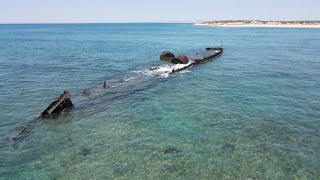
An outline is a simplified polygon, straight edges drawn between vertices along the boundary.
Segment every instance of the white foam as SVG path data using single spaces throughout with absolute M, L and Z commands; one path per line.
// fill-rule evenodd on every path
M 151 69 L 141 70 L 136 70 L 132 72 L 136 74 L 141 74 L 149 76 L 158 76 L 162 78 L 166 78 L 169 77 L 170 73 L 174 70 L 181 69 L 188 66 L 194 62 L 192 61 L 191 61 L 187 64 L 173 64 L 175 65 L 169 64 L 165 64 L 160 66 L 154 67 L 149 68 Z M 187 69 L 183 71 L 180 72 L 184 73 L 189 72 L 191 71 Z M 149 70 L 152 69 L 154 70 Z
M 136 77 L 132 76 L 131 77 L 125 78 L 124 81 L 126 82 L 136 79 Z
M 162 78 L 168 78 L 169 77 L 169 73 L 164 73 L 159 76 Z

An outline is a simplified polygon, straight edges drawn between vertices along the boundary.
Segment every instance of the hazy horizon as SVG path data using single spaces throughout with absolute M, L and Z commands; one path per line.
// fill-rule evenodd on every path
M 203 21 L 218 20 L 256 20 L 279 21 L 320 21 L 320 15 L 317 8 L 320 7 L 320 2 L 313 0 L 295 0 L 291 1 L 287 0 L 280 1 L 272 0 L 263 2 L 259 2 L 251 0 L 238 1 L 232 0 L 227 0 L 222 2 L 206 0 L 199 0 L 196 2 L 186 2 L 179 0 L 172 2 L 168 0 L 156 1 L 138 0 L 134 1 L 123 0 L 113 1 L 91 0 L 93 1 L 81 0 L 74 0 L 64 1 L 60 0 L 52 1 L 30 0 L 28 1 L 10 0 L 2 0 L 0 8 L 0 24 L 36 24 L 41 23 L 47 24 L 56 23 L 148 23 L 152 22 L 167 23 L 187 23 Z

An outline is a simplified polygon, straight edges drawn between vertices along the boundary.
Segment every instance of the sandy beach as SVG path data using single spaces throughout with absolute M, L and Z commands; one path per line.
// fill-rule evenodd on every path
M 317 23 L 313 24 L 290 24 L 272 23 L 273 22 L 264 24 L 262 23 L 228 23 L 204 22 L 199 22 L 197 23 L 193 23 L 193 25 L 200 26 L 211 26 L 230 27 L 261 27 L 280 28 L 320 28 L 320 24 Z

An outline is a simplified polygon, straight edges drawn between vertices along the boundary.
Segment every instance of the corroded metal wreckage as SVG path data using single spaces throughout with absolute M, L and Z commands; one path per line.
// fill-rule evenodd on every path
M 70 98 L 69 97 L 70 93 L 68 91 L 64 91 L 64 92 L 58 99 L 58 100 L 53 101 L 41 114 L 39 117 L 41 118 L 52 117 L 54 115 L 56 115 L 62 112 L 64 110 L 73 107 L 73 104 Z
M 205 54 L 210 54 L 208 55 L 204 55 L 204 57 L 202 58 L 197 58 L 197 56 L 194 58 L 189 59 L 186 55 L 179 55 L 177 58 L 172 52 L 168 51 L 164 51 L 160 56 L 160 60 L 168 60 L 172 62 L 170 63 L 177 64 L 183 64 L 186 66 L 182 66 L 178 68 L 172 70 L 169 74 L 177 73 L 178 72 L 189 68 L 197 64 L 202 64 L 220 56 L 223 52 L 223 48 L 219 47 L 218 48 L 214 47 L 209 47 L 205 49 Z M 49 118 L 53 116 L 54 115 L 60 114 L 63 110 L 73 107 L 73 103 L 69 97 L 70 93 L 68 91 L 64 91 L 64 92 L 58 99 L 53 102 L 43 111 L 39 117 L 42 118 Z M 88 96 L 90 95 L 90 91 L 86 90 L 84 92 L 83 90 L 83 95 Z M 148 69 L 151 71 L 157 70 L 160 68 L 158 67 L 152 67 Z M 105 80 L 102 87 L 105 89 L 108 88 L 108 87 Z M 196 54 L 199 55 L 199 53 Z
M 61 113 L 63 111 L 72 107 L 73 107 L 73 104 L 69 96 L 71 94 L 67 91 L 64 91 L 57 100 L 53 101 L 41 114 L 39 117 L 28 123 L 27 127 L 22 128 L 22 129 L 19 133 L 19 134 L 14 137 L 10 139 L 9 137 L 9 140 L 11 145 L 15 145 L 22 140 L 27 137 L 32 128 L 32 124 L 35 122 L 44 118 L 50 118 Z
M 223 48 L 221 47 L 212 47 L 214 48 L 209 47 L 207 49 L 206 47 L 206 52 L 209 52 L 214 51 L 214 53 L 207 56 L 205 56 L 202 58 L 197 59 L 196 57 L 194 60 L 196 65 L 197 64 L 202 64 L 212 60 L 221 56 L 223 52 Z
M 177 66 L 175 65 L 171 70 L 166 73 L 173 74 L 187 69 L 192 67 L 192 66 L 205 63 L 214 59 L 221 56 L 223 52 L 223 48 L 219 47 L 207 47 L 204 52 L 198 53 L 193 57 L 189 57 L 189 58 L 185 55 L 180 55 L 176 57 L 172 52 L 168 51 L 164 51 L 160 56 L 160 60 L 165 60 L 173 64 L 178 64 Z M 18 135 L 12 138 L 9 138 L 11 145 L 15 145 L 22 140 L 27 137 L 33 127 L 32 123 L 37 122 L 42 119 L 51 118 L 61 113 L 65 110 L 72 108 L 73 104 L 70 98 L 70 94 L 68 91 L 64 91 L 57 100 L 55 100 L 43 111 L 39 117 L 35 119 L 24 127 L 21 130 Z M 88 90 L 84 90 L 82 93 L 83 96 L 90 96 L 92 93 Z M 103 89 L 107 90 L 111 87 L 107 85 L 106 81 L 104 81 L 102 87 Z M 156 71 L 160 69 L 160 67 L 152 67 L 147 70 L 152 71 Z
M 186 55 L 180 55 L 176 57 L 173 53 L 169 51 L 165 51 L 160 55 L 160 59 L 163 60 L 165 60 L 170 62 L 173 64 L 185 64 L 185 66 L 181 66 L 175 69 L 172 69 L 171 72 L 168 73 L 171 74 L 182 71 L 191 67 L 194 65 L 203 64 L 205 63 L 221 56 L 223 52 L 223 48 L 221 47 L 207 47 L 204 52 L 198 53 L 197 53 L 195 57 L 188 58 Z M 158 67 L 153 67 L 148 69 L 151 71 L 157 70 L 160 68 Z

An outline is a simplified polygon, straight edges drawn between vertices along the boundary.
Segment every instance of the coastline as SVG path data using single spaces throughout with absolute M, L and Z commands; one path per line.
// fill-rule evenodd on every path
M 226 27 L 258 27 L 277 28 L 320 28 L 320 23 L 308 24 L 289 23 L 273 22 L 260 22 L 262 21 L 256 22 L 225 22 L 217 21 L 213 21 L 211 22 L 201 22 L 193 23 L 193 25 L 198 26 L 207 26 Z

